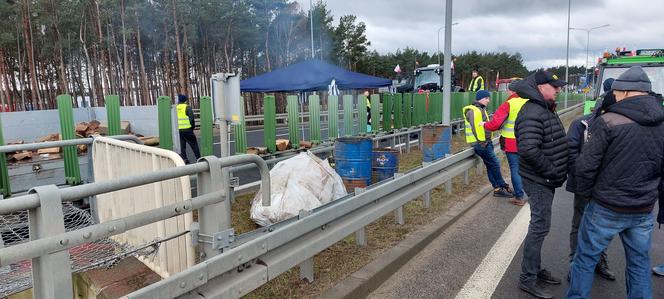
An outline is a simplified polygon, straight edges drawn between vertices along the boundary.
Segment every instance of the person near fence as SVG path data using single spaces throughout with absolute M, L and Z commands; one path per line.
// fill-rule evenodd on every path
M 595 112 L 588 115 L 581 116 L 573 121 L 570 126 L 567 134 L 569 151 L 568 174 L 566 186 L 566 190 L 574 194 L 573 213 L 570 235 L 570 253 L 569 258 L 571 263 L 577 248 L 578 231 L 584 211 L 590 199 L 582 196 L 577 190 L 575 172 L 575 162 L 583 147 L 588 138 L 589 129 L 594 119 L 601 116 L 602 111 L 606 111 L 611 104 L 615 103 L 615 98 L 611 90 L 611 86 L 614 80 L 613 78 L 607 78 L 603 84 L 605 92 L 596 102 Z M 602 251 L 599 262 L 595 268 L 595 272 L 602 278 L 613 281 L 616 279 L 614 274 L 609 267 L 606 251 Z M 566 279 L 570 280 L 569 273 Z
M 468 87 L 469 92 L 477 92 L 481 90 L 484 90 L 484 80 L 482 76 L 478 72 L 477 68 L 474 68 L 471 73 L 472 78 L 470 83 Z
M 466 142 L 472 146 L 476 154 L 481 157 L 486 167 L 488 178 L 494 189 L 493 196 L 500 197 L 514 197 L 508 185 L 503 179 L 500 168 L 500 162 L 495 154 L 490 131 L 484 129 L 484 125 L 489 119 L 486 107 L 490 101 L 490 92 L 483 90 L 479 90 L 476 95 L 476 102 L 463 108 L 463 113 L 465 124 L 465 132 Z
M 525 194 L 523 187 L 521 176 L 519 174 L 519 159 L 514 128 L 515 121 L 520 110 L 527 100 L 519 97 L 514 93 L 510 91 L 510 95 L 504 103 L 503 102 L 494 113 L 490 121 L 484 123 L 484 128 L 489 131 L 494 131 L 501 130 L 500 137 L 500 143 L 501 149 L 505 152 L 509 165 L 514 196 L 510 201 L 513 205 L 522 206 L 526 203 L 524 196 Z
M 369 90 L 365 90 L 363 93 L 363 96 L 365 100 L 367 113 L 367 132 L 371 132 L 372 131 L 371 122 L 371 105 L 370 94 Z
M 602 253 L 608 246 L 615 235 L 620 235 L 626 256 L 626 298 L 653 298 L 649 254 L 654 224 L 652 211 L 658 199 L 662 207 L 664 194 L 664 112 L 661 101 L 651 94 L 651 80 L 640 66 L 634 66 L 618 77 L 612 85 L 612 91 L 616 98 L 616 103 L 608 107 L 606 112 L 593 121 L 588 139 L 575 163 L 577 191 L 586 198 L 591 198 L 584 212 L 578 234 L 578 245 L 571 266 L 571 282 L 566 294 L 566 298 L 588 298 L 592 287 L 594 270 Z
M 188 97 L 178 93 L 178 103 L 176 107 L 178 120 L 178 128 L 180 143 L 180 155 L 187 165 L 189 162 L 186 153 L 186 144 L 189 144 L 197 160 L 200 158 L 200 152 L 196 136 L 194 132 L 194 115 L 191 106 L 187 104 Z
M 556 111 L 555 99 L 561 88 L 567 83 L 548 71 L 538 71 L 511 85 L 511 89 L 516 92 L 521 99 L 529 99 L 521 108 L 515 122 L 515 129 L 519 158 L 519 172 L 523 181 L 523 186 L 530 204 L 531 216 L 527 234 L 524 243 L 521 274 L 519 278 L 519 288 L 524 291 L 538 298 L 553 298 L 550 289 L 544 284 L 558 284 L 562 282 L 541 266 L 541 251 L 543 242 L 549 231 L 551 223 L 551 210 L 555 189 L 563 184 L 566 179 L 567 170 L 568 150 L 565 129 Z

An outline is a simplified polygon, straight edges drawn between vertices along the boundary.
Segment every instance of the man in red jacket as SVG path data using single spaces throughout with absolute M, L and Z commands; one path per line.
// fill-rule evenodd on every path
M 519 111 L 523 105 L 527 100 L 521 98 L 515 93 L 509 91 L 511 94 L 505 102 L 499 106 L 493 115 L 492 119 L 484 124 L 485 129 L 492 131 L 502 130 L 500 140 L 501 148 L 505 151 L 510 168 L 513 191 L 515 197 L 510 200 L 511 203 L 518 206 L 523 206 L 525 203 L 523 186 L 521 177 L 519 174 L 519 159 L 516 140 L 514 130 L 514 125 Z

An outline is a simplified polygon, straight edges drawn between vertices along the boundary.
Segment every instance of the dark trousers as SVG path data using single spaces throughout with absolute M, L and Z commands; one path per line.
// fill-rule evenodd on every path
M 575 194 L 574 197 L 574 211 L 572 220 L 572 224 L 570 234 L 570 253 L 569 257 L 571 262 L 573 259 L 576 252 L 578 241 L 578 232 L 584 212 L 589 201 L 580 196 Z M 605 251 L 602 251 L 600 258 L 602 260 L 606 260 L 607 256 Z
M 523 177 L 523 183 L 524 189 L 528 196 L 531 210 L 531 218 L 524 244 L 522 266 L 522 272 L 520 276 L 520 281 L 526 283 L 533 281 L 537 279 L 537 275 L 541 269 L 541 250 L 544 239 L 549 233 L 551 222 L 551 214 L 552 202 L 555 192 L 554 188 L 542 185 Z
M 189 144 L 195 156 L 197 161 L 201 156 L 198 144 L 197 139 L 193 131 L 194 130 L 179 130 L 180 148 L 181 152 L 180 155 L 185 162 L 185 163 L 189 163 L 186 153 L 186 144 Z

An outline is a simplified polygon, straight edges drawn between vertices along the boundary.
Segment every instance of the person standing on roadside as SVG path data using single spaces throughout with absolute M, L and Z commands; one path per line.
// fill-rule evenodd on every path
M 555 189 L 563 184 L 566 179 L 567 170 L 568 152 L 567 140 L 564 127 L 556 111 L 555 97 L 567 83 L 548 71 L 537 71 L 526 78 L 513 84 L 511 88 L 520 98 L 529 99 L 522 107 L 516 119 L 515 128 L 519 159 L 519 173 L 523 180 L 524 189 L 527 194 L 530 205 L 531 215 L 528 232 L 524 241 L 522 271 L 519 280 L 519 288 L 528 293 L 539 298 L 553 298 L 552 293 L 545 284 L 558 284 L 562 282 L 541 266 L 541 251 L 543 242 L 550 229 L 551 221 L 551 210 Z
M 476 92 L 482 90 L 484 90 L 484 81 L 483 77 L 479 75 L 477 68 L 473 68 L 472 72 L 471 73 L 472 78 L 470 83 L 467 89 L 471 92 Z

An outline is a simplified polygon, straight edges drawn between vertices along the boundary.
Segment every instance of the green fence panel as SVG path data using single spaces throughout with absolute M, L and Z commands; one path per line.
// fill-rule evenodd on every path
M 76 139 L 76 134 L 74 124 L 72 98 L 70 95 L 60 95 L 56 97 L 60 120 L 61 140 L 67 140 Z M 78 158 L 78 151 L 76 146 L 67 146 L 63 148 L 63 154 L 65 169 L 65 180 L 67 184 L 74 185 L 81 183 L 80 168 Z
M 424 124 L 427 120 L 426 101 L 426 95 L 422 93 L 423 94 L 414 94 L 413 96 L 414 108 L 413 117 L 414 121 L 414 125 L 420 125 Z
M 10 185 L 7 165 L 7 161 L 5 153 L 0 153 L 0 191 L 5 198 L 11 196 L 11 189 Z M 1 113 L 0 116 L 0 146 L 5 145 L 4 140 L 2 125 L 1 118 Z
M 394 124 L 394 128 L 397 129 L 401 129 L 403 126 L 403 94 L 399 93 L 393 95 L 393 108 Z
M 294 95 L 289 95 L 291 96 L 287 96 L 287 115 L 289 140 L 291 144 L 295 147 L 299 146 L 300 141 L 299 114 L 299 107 L 298 96 Z
M 358 99 L 356 107 L 357 107 L 358 115 L 358 133 L 361 134 L 366 134 L 368 130 L 368 117 L 367 113 L 366 108 L 367 97 L 363 95 L 360 95 L 356 98 Z
M 212 101 L 209 96 L 204 96 L 200 98 L 200 125 L 201 151 L 200 151 L 202 156 L 208 156 L 214 154 L 213 149 L 213 116 Z
M 159 134 L 159 147 L 165 149 L 169 150 L 173 150 L 173 134 L 172 119 L 171 102 L 171 98 L 167 96 L 159 96 L 158 99 L 158 112 Z
M 404 101 L 403 110 L 403 117 L 404 127 L 410 127 L 414 125 L 413 114 L 413 94 L 411 93 L 404 93 L 403 96 L 403 103 Z
M 388 93 L 386 93 L 381 95 L 382 99 L 382 125 L 383 131 L 391 131 L 392 129 L 392 119 L 393 99 L 393 95 Z
M 276 105 L 275 96 L 269 95 L 264 97 L 264 145 L 267 149 L 268 152 L 273 153 L 276 151 Z
M 431 104 L 433 104 L 434 105 L 430 105 L 430 110 L 432 110 L 432 117 L 431 122 L 438 122 L 442 123 L 443 119 L 443 94 L 440 92 L 430 93 Z
M 309 103 L 309 117 L 310 139 L 315 145 L 321 141 L 320 126 L 320 97 L 317 95 L 311 95 L 308 97 Z M 294 145 L 296 146 L 300 144 Z
M 244 98 L 240 96 L 240 118 L 239 123 L 234 126 L 234 131 L 235 135 L 234 136 L 235 154 L 242 154 L 246 153 L 247 144 L 245 114 L 244 102 Z
M 118 95 L 106 95 L 105 98 L 105 104 L 107 115 L 108 131 L 108 135 L 112 136 L 117 135 L 122 135 L 121 128 L 120 105 L 120 99 Z
M 337 95 L 329 95 L 328 98 L 328 140 L 332 140 L 336 139 L 339 135 L 338 124 L 339 115 L 338 106 L 339 101 Z
M 452 93 L 451 94 L 451 105 L 450 103 L 451 108 L 450 119 L 452 120 L 456 120 L 462 118 L 462 110 L 465 105 L 465 93 L 458 92 L 454 92 Z
M 378 132 L 382 129 L 380 127 L 381 121 L 380 116 L 381 118 L 381 111 L 380 94 L 373 94 L 370 96 L 371 104 L 371 132 L 373 133 Z
M 343 119 L 344 121 L 344 130 L 343 132 L 344 136 L 350 136 L 354 135 L 353 128 L 353 96 L 351 95 L 345 95 L 344 94 L 343 99 L 344 111 L 343 109 L 344 115 Z

